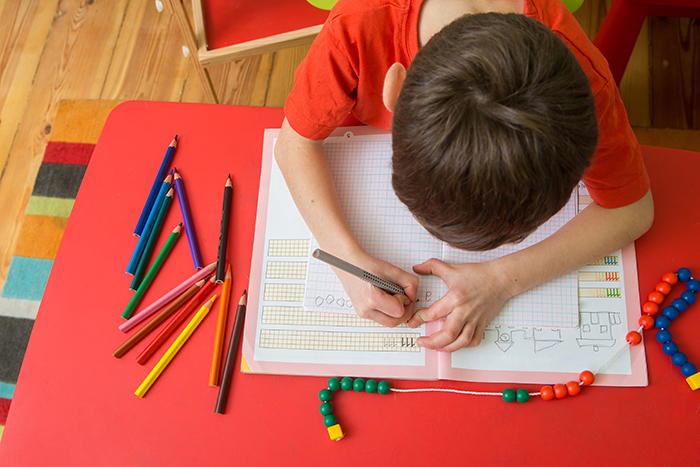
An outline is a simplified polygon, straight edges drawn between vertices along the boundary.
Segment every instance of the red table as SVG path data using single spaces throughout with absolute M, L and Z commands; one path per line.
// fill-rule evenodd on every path
M 167 145 L 176 133 L 181 138 L 174 162 L 185 181 L 205 263 L 215 261 L 224 182 L 231 172 L 234 192 L 229 251 L 234 274 L 233 303 L 247 286 L 255 218 L 263 128 L 280 126 L 283 116 L 280 109 L 130 101 L 116 108 L 108 120 L 91 161 L 64 236 L 31 337 L 0 448 L 0 466 L 95 465 L 371 465 L 700 465 L 700 391 L 692 392 L 678 370 L 661 351 L 651 332 L 646 332 L 650 384 L 649 388 L 586 388 L 578 397 L 546 402 L 534 397 L 526 404 L 507 404 L 499 398 L 430 393 L 378 395 L 340 393 L 334 400 L 337 416 L 347 436 L 338 443 L 330 441 L 318 410 L 318 391 L 325 386 L 325 378 L 235 374 L 226 415 L 214 414 L 217 390 L 207 385 L 216 317 L 209 315 L 143 400 L 133 394 L 155 363 L 142 367 L 133 362 L 145 341 L 119 360 L 110 354 L 126 338 L 116 327 L 123 321 L 120 315 L 131 294 L 125 268 L 136 241 L 131 233 Z M 665 272 L 686 266 L 700 277 L 700 220 L 696 208 L 700 178 L 700 154 L 646 147 L 643 151 L 651 176 L 657 211 L 654 227 L 637 244 L 640 291 L 645 298 Z M 187 241 L 182 237 L 142 303 L 148 303 L 193 272 Z M 674 323 L 674 339 L 696 364 L 700 363 L 700 345 L 695 337 L 700 324 L 700 306 L 695 304 Z M 392 381 L 392 385 L 403 388 L 432 387 L 502 391 L 504 384 Z M 173 206 L 163 228 L 170 229 L 180 220 L 179 207 Z

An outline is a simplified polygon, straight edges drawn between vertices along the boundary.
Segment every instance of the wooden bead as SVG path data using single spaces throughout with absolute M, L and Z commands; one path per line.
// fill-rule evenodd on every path
M 529 399 L 529 394 L 527 390 L 522 388 L 516 391 L 516 398 L 517 402 L 522 403 L 526 403 Z
M 565 398 L 568 394 L 568 391 L 566 385 L 559 383 L 553 386 L 554 393 L 556 398 L 559 399 Z
M 579 383 L 575 381 L 571 381 L 566 384 L 567 393 L 571 396 L 575 396 L 581 393 L 581 387 Z
M 668 272 L 663 275 L 661 279 L 662 281 L 666 282 L 672 286 L 673 286 L 678 283 L 678 276 L 673 272 Z
M 333 377 L 328 380 L 327 385 L 328 383 L 328 389 L 329 389 L 334 392 L 340 389 L 340 382 L 337 377 Z
M 390 390 L 390 386 L 388 382 L 386 381 L 380 381 L 378 384 L 377 388 L 377 392 L 382 395 L 384 395 L 389 394 Z
M 683 282 L 687 282 L 692 276 L 690 269 L 686 268 L 680 268 L 677 273 L 677 276 L 679 280 Z
M 642 308 L 642 311 L 646 314 L 650 315 L 654 315 L 658 313 L 659 309 L 659 305 L 655 303 L 650 301 L 644 304 Z
M 511 388 L 505 388 L 502 393 L 502 397 L 504 401 L 510 403 L 515 401 L 516 399 L 516 391 Z
M 341 381 L 341 388 L 345 391 L 349 391 L 353 389 L 353 379 L 349 377 L 344 377 Z
M 585 386 L 589 386 L 593 384 L 595 380 L 595 376 L 591 371 L 587 370 L 585 370 L 580 374 L 579 379 Z
M 656 291 L 649 293 L 648 299 L 649 301 L 657 304 L 661 304 L 663 301 L 665 297 L 664 295 L 657 291 Z
M 632 346 L 638 345 L 642 340 L 642 337 L 640 333 L 636 331 L 631 331 L 627 334 L 626 338 L 627 342 Z
M 639 325 L 643 327 L 646 330 L 650 329 L 655 326 L 655 321 L 653 317 L 649 315 L 644 315 L 640 317 L 639 321 Z
M 660 282 L 656 285 L 655 290 L 663 294 L 663 295 L 667 295 L 671 292 L 672 288 L 672 286 L 668 283 L 663 281 L 661 282 Z
M 332 400 L 332 392 L 328 389 L 322 389 L 319 393 L 319 400 L 323 402 L 328 402 Z
M 548 401 L 553 400 L 555 397 L 554 391 L 552 387 L 550 386 L 543 386 L 540 390 L 540 395 L 543 400 Z

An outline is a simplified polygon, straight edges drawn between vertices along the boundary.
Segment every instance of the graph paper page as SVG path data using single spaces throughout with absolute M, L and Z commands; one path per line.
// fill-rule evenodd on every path
M 361 137 L 328 139 L 323 146 L 336 186 L 341 205 L 351 230 L 363 247 L 373 256 L 387 261 L 407 271 L 413 271 L 411 267 L 433 257 L 452 263 L 480 262 L 496 258 L 522 249 L 546 238 L 575 216 L 577 199 L 574 192 L 569 202 L 562 210 L 522 243 L 507 245 L 488 252 L 471 252 L 455 249 L 431 236 L 415 219 L 394 193 L 391 184 L 391 144 L 390 136 L 365 142 Z M 491 324 L 499 325 L 575 328 L 578 324 L 578 284 L 576 272 L 570 272 L 532 289 L 509 300 Z M 351 302 L 333 271 L 328 265 L 312 258 L 309 263 L 304 308 L 339 313 L 354 313 Z M 420 276 L 417 308 L 427 307 L 445 294 L 448 289 L 440 278 L 433 276 Z M 312 239 L 311 252 L 318 246 Z

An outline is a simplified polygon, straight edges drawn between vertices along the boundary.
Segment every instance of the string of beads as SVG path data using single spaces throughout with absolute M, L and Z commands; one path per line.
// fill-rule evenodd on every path
M 642 342 L 641 329 L 649 330 L 653 327 L 657 328 L 656 340 L 663 345 L 663 352 L 671 357 L 673 364 L 679 367 L 682 374 L 687 377 L 687 381 L 693 391 L 700 388 L 700 373 L 695 365 L 689 362 L 686 354 L 679 351 L 678 345 L 672 341 L 672 336 L 668 329 L 671 322 L 675 319 L 697 300 L 696 294 L 700 291 L 700 281 L 692 278 L 689 268 L 680 268 L 677 273 L 671 272 L 664 274 L 642 308 L 643 313 L 639 320 L 640 329 L 630 331 L 626 336 L 626 341 L 629 346 L 635 346 Z M 580 395 L 583 386 L 589 386 L 594 383 L 596 374 L 600 373 L 628 347 L 624 346 L 599 369 L 594 372 L 585 369 L 579 376 L 579 381 L 570 381 L 565 384 L 561 383 L 543 386 L 540 391 L 531 393 L 522 388 L 515 390 L 509 387 L 500 392 L 490 392 L 468 391 L 438 388 L 412 389 L 392 389 L 387 381 L 365 380 L 361 378 L 354 379 L 347 377 L 340 379 L 333 377 L 328 380 L 328 388 L 319 391 L 319 398 L 322 402 L 319 409 L 331 440 L 339 441 L 345 436 L 333 412 L 331 401 L 334 393 L 338 390 L 385 394 L 392 392 L 446 392 L 471 395 L 499 396 L 509 403 L 516 401 L 520 403 L 528 402 L 531 396 L 539 396 L 546 401 Z M 660 306 L 672 289 L 680 281 L 686 283 L 686 289 L 679 298 L 673 300 L 670 306 L 663 308 L 660 315 L 654 318 L 660 310 Z

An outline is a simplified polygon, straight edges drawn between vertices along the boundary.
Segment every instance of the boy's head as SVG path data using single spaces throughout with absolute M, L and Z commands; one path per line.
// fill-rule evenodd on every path
M 398 197 L 430 233 L 455 247 L 470 250 L 488 250 L 506 243 L 521 241 L 563 207 L 589 164 L 596 147 L 598 132 L 594 100 L 587 77 L 573 54 L 563 42 L 544 25 L 521 14 L 486 13 L 461 17 L 440 31 L 417 54 L 407 73 L 394 107 L 393 124 L 393 187 Z

